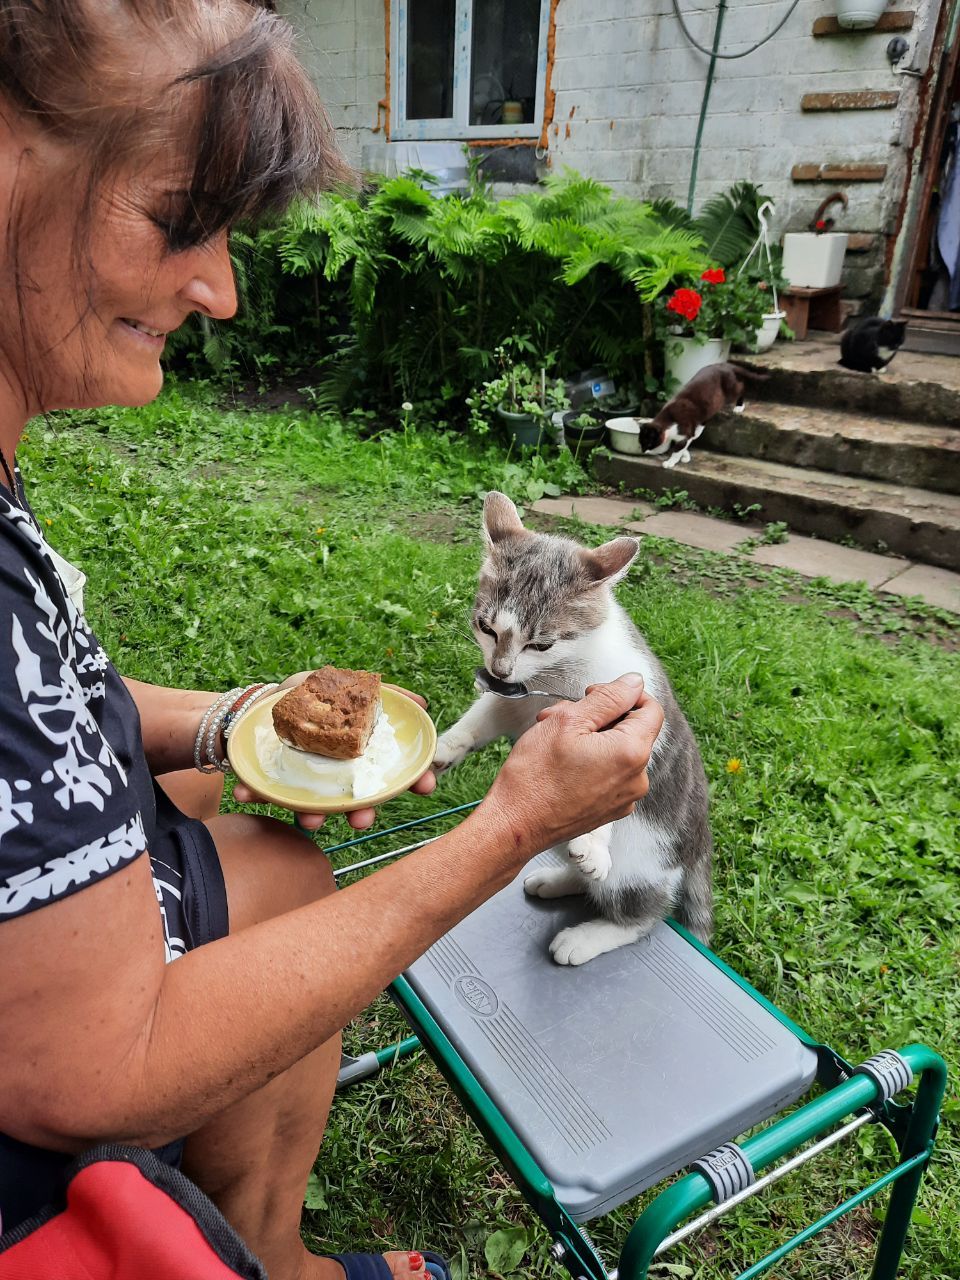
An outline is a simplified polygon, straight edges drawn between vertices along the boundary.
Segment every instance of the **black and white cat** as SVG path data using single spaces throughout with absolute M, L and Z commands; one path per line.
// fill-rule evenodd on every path
M 906 322 L 898 322 L 877 317 L 866 317 L 856 321 L 842 334 L 840 365 L 851 370 L 863 372 L 879 372 L 888 365 L 904 342 L 906 331 Z
M 768 376 L 729 362 L 717 362 L 703 368 L 684 384 L 651 421 L 640 428 L 639 439 L 641 452 L 651 455 L 667 454 L 662 465 L 669 468 L 690 460 L 690 445 L 699 438 L 710 418 L 731 407 L 736 414 L 744 411 L 745 382 L 766 380 Z
M 491 492 L 485 499 L 483 525 L 487 551 L 472 614 L 473 631 L 489 673 L 501 681 L 525 683 L 539 690 L 580 698 L 589 684 L 613 680 L 629 670 L 642 673 L 647 688 L 665 709 L 665 722 L 650 759 L 648 793 L 630 816 L 577 837 L 565 845 L 566 865 L 532 871 L 523 883 L 527 894 L 545 899 L 581 893 L 589 898 L 600 918 L 559 931 L 550 946 L 557 963 L 577 965 L 640 938 L 671 913 L 704 942 L 712 931 L 712 847 L 705 773 L 693 734 L 676 701 L 666 673 L 613 594 L 612 587 L 624 576 L 639 550 L 638 540 L 622 536 L 591 551 L 570 539 L 525 530 L 513 503 L 503 493 Z M 457 723 L 440 736 L 435 763 L 438 771 L 457 764 L 469 753 L 502 736 L 517 739 L 551 701 L 537 696 L 513 701 L 484 692 Z

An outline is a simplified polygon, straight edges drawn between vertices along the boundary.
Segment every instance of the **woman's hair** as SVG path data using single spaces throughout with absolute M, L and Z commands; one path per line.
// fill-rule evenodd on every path
M 238 223 L 251 223 L 283 210 L 295 196 L 323 190 L 350 176 L 314 87 L 294 55 L 290 26 L 265 8 L 240 0 L 0 0 L 0 112 L 9 104 L 23 121 L 76 149 L 89 214 L 96 189 L 113 175 L 167 161 L 180 174 L 171 203 L 154 214 L 172 252 L 197 244 Z

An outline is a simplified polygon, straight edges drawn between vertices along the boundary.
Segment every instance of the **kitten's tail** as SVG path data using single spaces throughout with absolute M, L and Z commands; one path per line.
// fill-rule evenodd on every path
M 709 943 L 713 928 L 713 896 L 711 872 L 711 860 L 709 853 L 704 857 L 700 857 L 685 873 L 679 899 L 675 911 L 676 920 L 704 944 Z
M 735 362 L 731 362 L 732 367 L 736 372 L 739 377 L 752 381 L 762 381 L 769 380 L 770 374 L 761 372 Z

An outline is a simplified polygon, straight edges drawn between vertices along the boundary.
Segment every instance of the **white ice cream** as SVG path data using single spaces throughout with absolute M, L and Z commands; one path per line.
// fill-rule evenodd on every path
M 271 725 L 261 725 L 256 728 L 256 749 L 258 761 L 268 777 L 287 785 L 316 790 L 327 796 L 348 796 L 359 800 L 377 794 L 386 784 L 387 774 L 400 762 L 402 753 L 394 727 L 382 709 L 365 751 L 359 758 L 346 760 L 336 759 L 294 749 L 281 742 Z

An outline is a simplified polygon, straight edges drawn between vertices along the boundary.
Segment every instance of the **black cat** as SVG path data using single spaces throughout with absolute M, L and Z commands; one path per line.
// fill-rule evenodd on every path
M 844 368 L 864 372 L 876 372 L 886 367 L 904 341 L 907 323 L 883 319 L 879 317 L 867 317 L 857 320 L 842 335 L 840 363 Z

